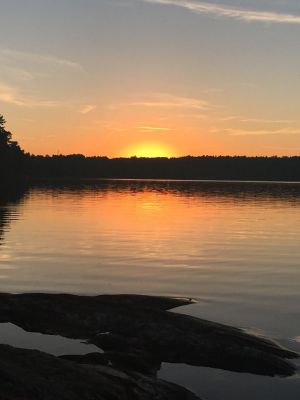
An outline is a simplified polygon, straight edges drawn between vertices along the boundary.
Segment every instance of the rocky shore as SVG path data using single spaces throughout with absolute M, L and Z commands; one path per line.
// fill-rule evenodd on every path
M 183 299 L 130 295 L 105 295 L 92 297 L 86 296 L 46 294 L 24 294 L 20 295 L 0 294 L 0 322 L 10 322 L 30 332 L 59 335 L 69 338 L 86 340 L 102 349 L 105 353 L 93 353 L 85 355 L 71 355 L 58 357 L 32 350 L 18 349 L 0 344 L 0 370 L 1 400 L 50 400 L 55 399 L 80 400 L 130 400 L 173 400 L 198 399 L 184 388 L 155 378 L 162 362 L 182 363 L 271 376 L 289 376 L 295 374 L 295 366 L 289 359 L 297 358 L 298 354 L 283 348 L 271 341 L 248 334 L 239 329 L 169 311 L 175 307 L 191 304 L 191 300 Z

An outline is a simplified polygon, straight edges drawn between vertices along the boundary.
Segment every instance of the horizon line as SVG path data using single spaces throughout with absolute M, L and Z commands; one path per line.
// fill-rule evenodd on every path
M 212 155 L 206 154 L 193 155 L 171 156 L 170 157 L 166 156 L 149 157 L 145 156 L 136 156 L 134 155 L 129 157 L 123 156 L 118 156 L 112 157 L 104 155 L 87 155 L 80 153 L 58 154 L 38 154 L 24 153 L 31 157 L 47 157 L 51 158 L 60 157 L 71 157 L 94 158 L 100 158 L 110 160 L 127 159 L 125 160 L 139 159 L 143 159 L 154 160 L 163 159 L 170 160 L 186 158 L 277 158 L 281 159 L 286 158 L 300 158 L 300 154 L 298 155 L 247 155 L 243 154 L 237 155 L 239 154 L 233 155 L 223 154 L 215 155 L 217 154 Z

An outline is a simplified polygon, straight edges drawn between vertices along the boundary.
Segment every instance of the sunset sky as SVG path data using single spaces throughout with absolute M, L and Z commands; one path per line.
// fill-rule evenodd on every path
M 7 120 L 7 127 L 25 150 L 35 154 L 82 153 L 87 155 L 126 156 L 176 156 L 209 154 L 218 155 L 300 155 L 300 2 L 293 0 L 227 0 L 206 2 L 195 0 L 9 0 L 1 2 L 0 27 L 0 112 Z

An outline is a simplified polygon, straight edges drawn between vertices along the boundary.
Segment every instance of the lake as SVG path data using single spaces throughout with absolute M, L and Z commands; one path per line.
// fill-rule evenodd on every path
M 83 294 L 122 293 L 133 293 L 187 297 L 196 299 L 198 303 L 175 311 L 241 327 L 256 334 L 270 337 L 292 349 L 300 352 L 300 320 L 299 315 L 300 291 L 300 184 L 292 183 L 165 181 L 88 180 L 81 182 L 60 182 L 36 185 L 13 194 L 3 193 L 0 197 L 0 292 L 62 292 Z M 164 364 L 160 373 L 163 378 L 184 385 L 205 398 L 213 400 L 226 399 L 298 399 L 300 395 L 300 380 L 298 375 L 287 379 L 259 377 L 247 374 L 239 374 L 205 368 Z

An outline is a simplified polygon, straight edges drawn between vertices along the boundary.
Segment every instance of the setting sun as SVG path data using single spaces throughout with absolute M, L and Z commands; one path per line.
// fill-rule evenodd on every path
M 127 149 L 125 151 L 125 156 L 128 157 L 135 157 L 133 156 L 140 157 L 154 158 L 157 157 L 171 157 L 175 156 L 175 154 L 174 150 L 167 146 L 163 144 L 157 143 L 140 143 L 131 146 Z

